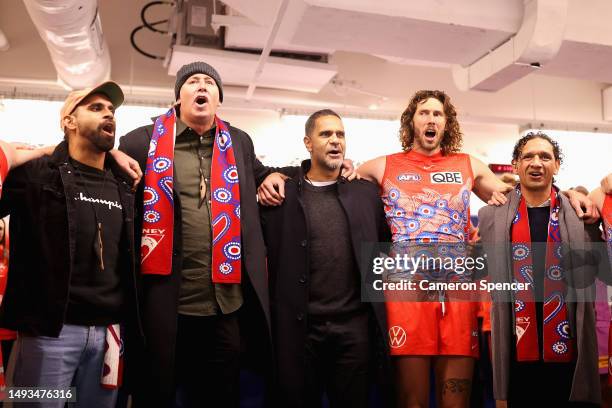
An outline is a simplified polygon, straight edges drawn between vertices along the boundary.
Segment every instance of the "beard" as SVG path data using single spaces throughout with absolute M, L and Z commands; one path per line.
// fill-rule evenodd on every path
M 330 170 L 336 170 L 341 167 L 342 161 L 343 160 L 324 159 L 324 163 L 326 167 Z
M 424 135 L 418 135 L 415 138 L 415 143 L 423 149 L 427 151 L 431 151 L 435 150 L 441 146 L 444 135 L 441 136 L 443 137 L 438 138 L 438 136 L 431 142 L 427 140 Z
M 113 149 L 115 142 L 115 136 L 110 137 L 105 135 L 103 128 L 104 124 L 100 124 L 97 128 L 93 129 L 82 129 L 81 133 L 85 139 L 86 139 L 96 148 L 101 152 L 108 152 Z
M 343 162 L 344 158 L 338 159 L 331 159 L 326 156 L 328 155 L 324 155 L 324 156 L 313 157 L 313 159 L 317 162 L 319 166 L 328 170 L 338 170 L 341 166 Z

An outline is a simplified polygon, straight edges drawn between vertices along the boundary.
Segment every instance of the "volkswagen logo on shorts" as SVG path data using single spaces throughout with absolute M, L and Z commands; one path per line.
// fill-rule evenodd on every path
M 400 326 L 392 326 L 389 330 L 389 343 L 391 348 L 400 348 L 405 344 L 407 337 L 405 330 Z

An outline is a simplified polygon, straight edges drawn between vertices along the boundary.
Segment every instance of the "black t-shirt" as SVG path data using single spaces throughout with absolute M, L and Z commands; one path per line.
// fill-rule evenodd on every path
M 74 265 L 70 281 L 69 300 L 65 323 L 91 326 L 96 325 L 106 325 L 119 322 L 124 295 L 119 273 L 117 269 L 120 243 L 123 225 L 123 210 L 120 200 L 118 185 L 110 170 L 101 170 L 90 167 L 71 159 L 70 163 L 73 167 L 76 184 L 76 196 L 67 198 L 73 200 L 76 211 L 76 217 L 73 221 L 76 227 L 76 243 Z M 102 247 L 103 271 L 100 263 L 97 222 L 101 224 Z
M 528 213 L 530 232 L 531 242 L 536 244 L 532 246 L 532 255 L 534 279 L 536 294 L 536 299 L 541 300 L 543 295 L 543 284 L 545 273 L 545 260 L 546 254 L 544 242 L 547 243 L 549 216 L 550 218 L 550 206 L 544 207 L 527 208 Z
M 536 305 L 536 315 L 538 326 L 538 339 L 540 347 L 543 343 L 543 334 L 541 329 L 543 320 L 543 307 L 544 285 L 546 250 L 546 245 L 548 234 L 548 228 L 550 213 L 550 206 L 538 207 L 528 208 L 528 213 L 531 242 L 535 243 L 532 247 L 532 252 L 533 272 L 535 293 Z
M 532 256 L 536 303 L 536 315 L 538 335 L 538 343 L 540 351 L 540 362 L 517 362 L 516 357 L 516 337 L 512 347 L 511 366 L 510 371 L 509 402 L 517 406 L 522 406 L 532 400 L 534 394 L 545 394 L 550 406 L 565 406 L 568 401 L 575 367 L 575 363 L 556 363 L 544 362 L 542 356 L 543 334 L 543 306 L 546 248 L 548 233 L 548 227 L 550 215 L 550 206 L 528 208 L 528 214 L 531 242 L 535 244 L 532 247 Z
M 358 311 L 362 308 L 359 273 L 354 256 L 347 216 L 339 201 L 336 183 L 324 186 L 314 186 L 304 182 L 303 198 L 308 224 L 310 280 L 308 310 L 309 315 L 322 317 L 329 316 L 337 316 Z

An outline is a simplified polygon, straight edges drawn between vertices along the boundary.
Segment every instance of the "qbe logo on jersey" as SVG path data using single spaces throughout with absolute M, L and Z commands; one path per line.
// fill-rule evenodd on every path
M 463 184 L 463 181 L 461 172 L 435 172 L 430 174 L 430 179 L 432 184 Z

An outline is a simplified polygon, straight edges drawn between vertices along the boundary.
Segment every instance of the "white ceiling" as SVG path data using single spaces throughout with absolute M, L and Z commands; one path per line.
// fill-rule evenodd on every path
M 612 131 L 612 122 L 605 121 L 602 112 L 609 111 L 612 97 L 606 106 L 602 93 L 612 82 L 612 2 L 605 0 L 569 0 L 563 40 L 557 54 L 540 69 L 496 92 L 460 91 L 452 76 L 452 65 L 468 66 L 508 40 L 521 28 L 524 12 L 524 0 L 432 0 L 427 2 L 408 0 L 221 0 L 231 8 L 230 14 L 243 17 L 248 24 L 227 26 L 225 41 L 226 48 L 263 48 L 268 40 L 272 40 L 272 49 L 329 55 L 329 67 L 322 67 L 322 76 L 305 64 L 290 61 L 291 71 L 281 69 L 261 77 L 251 100 L 246 99 L 246 82 L 255 76 L 257 55 L 242 56 L 243 62 L 220 68 L 224 81 L 240 74 L 245 80 L 229 81 L 225 93 L 227 106 L 272 109 L 282 108 L 312 110 L 314 106 L 331 107 L 348 114 L 388 117 L 398 117 L 413 92 L 423 88 L 444 89 L 452 96 L 463 119 L 474 122 L 509 123 L 525 126 L 532 124 L 565 129 L 586 130 L 596 128 Z M 129 101 L 140 103 L 161 103 L 171 101 L 174 78 L 167 73 L 176 71 L 176 63 L 168 69 L 159 60 L 146 59 L 130 47 L 129 34 L 140 22 L 140 11 L 147 0 L 105 0 L 99 2 L 104 37 L 111 51 L 112 77 L 126 88 Z M 10 50 L 0 53 L 0 95 L 61 98 L 66 92 L 55 84 L 57 75 L 44 45 L 21 0 L 0 0 L 0 27 L 10 42 Z M 142 31 L 137 38 L 141 47 L 154 54 L 165 55 L 169 50 L 170 37 Z M 316 88 L 305 86 L 274 90 L 276 83 L 300 79 L 315 79 Z M 150 21 L 169 16 L 170 6 L 155 6 L 148 11 Z M 288 1 L 275 36 L 269 36 L 281 2 Z M 337 72 L 337 81 L 329 83 L 330 71 Z M 263 60 L 264 70 L 268 63 L 279 61 Z

